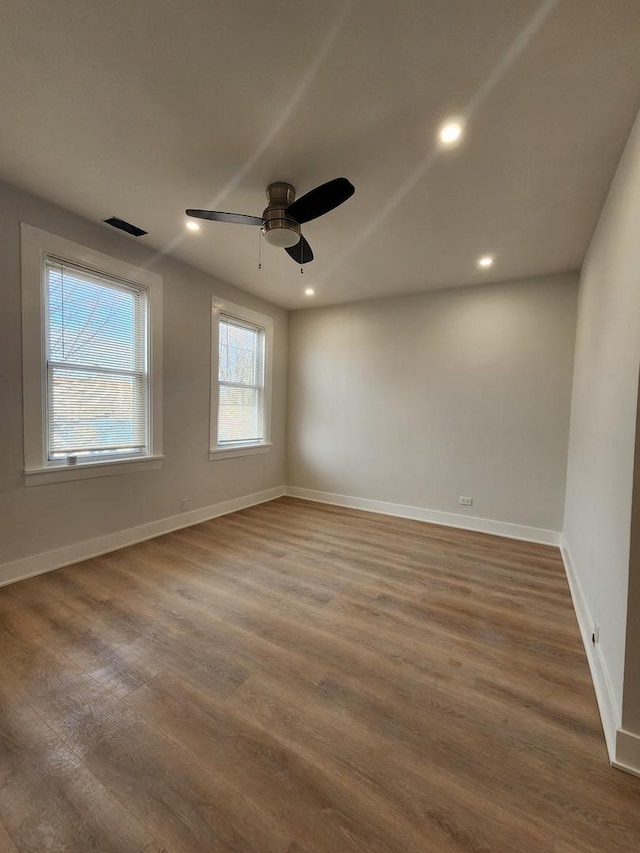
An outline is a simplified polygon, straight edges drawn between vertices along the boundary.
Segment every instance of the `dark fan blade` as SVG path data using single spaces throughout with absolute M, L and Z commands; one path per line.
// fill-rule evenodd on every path
M 235 224 L 254 225 L 262 226 L 263 220 L 261 217 L 232 213 L 195 209 L 188 209 L 184 212 L 189 216 L 201 219 L 231 223 Z
M 300 241 L 295 246 L 285 249 L 288 255 L 297 263 L 301 265 L 312 261 L 314 257 L 310 245 L 302 235 Z
M 350 198 L 355 192 L 354 186 L 345 178 L 337 178 L 313 189 L 291 204 L 287 209 L 287 216 L 302 224 L 321 216 L 332 210 Z

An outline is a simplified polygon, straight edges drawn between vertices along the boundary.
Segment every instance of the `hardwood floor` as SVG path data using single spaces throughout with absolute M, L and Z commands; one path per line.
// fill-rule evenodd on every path
M 640 850 L 640 780 L 609 768 L 589 674 L 557 549 L 285 498 L 0 589 L 0 851 L 146 851 L 237 851 L 243 853 L 408 853 L 470 851 L 501 853 L 594 853 Z

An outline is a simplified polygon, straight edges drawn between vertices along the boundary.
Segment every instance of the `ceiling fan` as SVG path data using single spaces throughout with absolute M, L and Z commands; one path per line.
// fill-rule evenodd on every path
M 295 189 L 291 184 L 284 182 L 273 182 L 266 189 L 268 204 L 261 217 L 241 214 L 195 209 L 189 209 L 185 211 L 188 216 L 196 218 L 238 224 L 261 226 L 266 242 L 279 248 L 283 248 L 296 263 L 303 264 L 312 261 L 314 256 L 309 244 L 302 234 L 300 226 L 327 213 L 346 201 L 354 194 L 355 188 L 346 178 L 342 177 L 324 183 L 295 200 Z

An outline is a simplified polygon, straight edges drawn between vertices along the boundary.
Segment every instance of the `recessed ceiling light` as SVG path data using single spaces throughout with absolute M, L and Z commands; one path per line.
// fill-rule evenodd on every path
M 488 268 L 492 266 L 494 262 L 494 257 L 487 255 L 479 258 L 477 262 L 479 267 L 484 268 Z
M 196 232 L 200 230 L 200 225 L 196 222 L 192 220 L 188 220 L 185 225 L 185 227 L 189 230 L 193 232 Z
M 461 140 L 463 132 L 463 125 L 461 121 L 456 119 L 457 120 L 449 120 L 440 127 L 438 134 L 439 139 L 442 145 L 449 147 L 456 145 Z
M 313 288 L 309 287 L 307 287 L 304 292 L 305 292 L 305 295 L 310 296 L 314 295 L 315 292 Z

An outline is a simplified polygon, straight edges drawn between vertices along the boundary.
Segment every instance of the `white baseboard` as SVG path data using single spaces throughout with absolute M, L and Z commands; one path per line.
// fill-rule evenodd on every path
M 143 541 L 188 526 L 280 497 L 285 494 L 304 499 L 467 529 L 513 538 L 553 545 L 559 544 L 560 533 L 502 522 L 365 499 L 356 498 L 294 487 L 281 486 L 269 490 L 240 497 L 92 539 L 83 541 L 0 565 L 0 587 L 21 580 Z
M 281 497 L 285 494 L 285 487 L 281 486 L 229 500 L 95 538 L 0 565 L 0 586 L 2 586 L 131 545 L 179 529 Z
M 446 526 L 481 532 L 524 541 L 559 546 L 561 538 L 560 532 L 489 519 L 445 512 L 430 509 L 324 492 L 292 486 L 286 486 L 286 494 L 292 497 L 388 515 L 428 522 Z
M 575 567 L 566 539 L 563 534 L 561 545 L 561 553 L 576 615 L 591 674 L 610 762 L 616 766 L 616 750 L 617 733 L 620 717 L 607 666 L 599 645 L 593 644 L 591 640 L 594 622 Z

